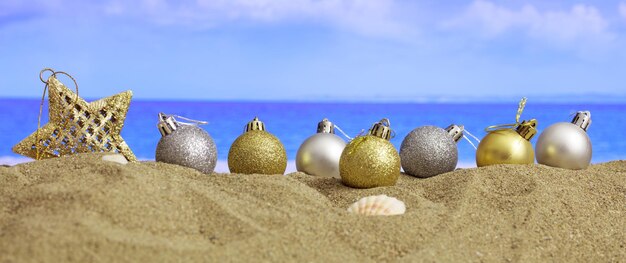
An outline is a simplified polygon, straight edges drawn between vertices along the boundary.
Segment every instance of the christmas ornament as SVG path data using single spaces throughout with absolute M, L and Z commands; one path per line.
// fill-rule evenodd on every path
M 228 165 L 231 173 L 254 174 L 284 174 L 287 163 L 287 158 L 285 149 L 282 143 L 273 135 L 265 131 L 265 124 L 255 117 L 252 121 L 248 123 L 243 134 L 235 140 L 230 149 L 228 157 Z
M 458 160 L 458 154 L 457 143 L 463 136 L 464 126 L 451 125 L 445 129 L 433 126 L 425 126 L 417 128 L 410 132 L 404 139 L 401 145 L 400 151 L 401 163 L 405 173 L 418 177 L 426 178 L 455 170 Z
M 527 121 L 519 122 L 520 117 L 526 103 L 526 98 L 523 98 L 520 102 L 516 116 L 516 123 L 512 124 L 508 124 L 491 126 L 486 129 L 488 133 L 480 143 L 477 149 L 476 156 L 476 162 L 478 167 L 496 164 L 530 164 L 534 162 L 534 152 L 530 141 L 537 131 L 536 130 L 537 121 L 534 119 Z
M 568 169 L 585 169 L 590 163 L 592 156 L 592 145 L 589 137 L 586 131 L 591 123 L 591 113 L 588 111 L 581 111 L 576 114 L 571 123 L 563 122 L 557 123 L 552 125 L 543 131 L 539 137 L 536 146 L 537 161 L 541 164 Z
M 65 72 L 56 72 L 51 69 L 45 69 L 40 72 L 40 80 L 45 83 L 44 93 L 40 107 L 38 129 L 32 134 L 14 146 L 13 152 L 39 160 L 48 158 L 88 152 L 116 152 L 121 154 L 130 161 L 137 161 L 136 157 L 120 135 L 133 92 L 128 91 L 93 102 L 88 103 L 78 96 L 78 86 L 73 78 Z M 41 128 L 40 123 L 42 109 L 46 91 L 49 90 L 49 122 Z M 56 78 L 57 74 L 66 75 L 72 79 L 76 86 L 76 94 L 69 89 Z M 48 71 L 53 73 L 45 82 L 42 74 Z
M 217 163 L 217 148 L 211 136 L 204 130 L 195 124 L 206 124 L 206 122 L 196 121 L 177 116 L 179 118 L 194 122 L 191 123 L 180 122 L 176 120 L 175 116 L 159 113 L 159 122 L 157 126 L 162 136 L 157 145 L 156 154 L 156 161 L 178 165 L 192 168 L 204 173 L 209 174 L 213 172 Z
M 389 119 L 384 119 L 373 125 L 366 136 L 360 136 L 352 140 L 345 148 L 341 156 L 339 165 L 342 182 L 349 187 L 360 188 L 369 188 L 395 185 L 400 173 L 400 158 L 396 149 L 389 141 L 392 131 L 389 126 Z
M 339 171 L 339 160 L 346 144 L 344 140 L 335 135 L 335 126 L 328 119 L 324 119 L 318 123 L 317 134 L 310 137 L 303 142 L 298 151 L 296 157 L 296 166 L 298 171 L 313 175 L 340 178 Z

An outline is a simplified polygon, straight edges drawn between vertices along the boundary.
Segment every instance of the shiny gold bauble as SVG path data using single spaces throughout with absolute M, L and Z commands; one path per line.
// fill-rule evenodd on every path
M 513 129 L 502 129 L 489 132 L 481 141 L 476 152 L 476 162 L 478 167 L 496 164 L 530 164 L 534 163 L 534 151 L 530 142 Z
M 230 149 L 228 156 L 228 165 L 231 173 L 252 174 L 284 174 L 287 164 L 287 158 L 285 149 L 282 143 L 273 135 L 265 131 L 253 130 L 244 133 L 235 140 Z
M 342 182 L 349 187 L 360 188 L 369 188 L 395 185 L 400 174 L 400 158 L 398 153 L 394 146 L 387 140 L 369 135 L 367 136 L 357 137 L 348 144 L 342 153 L 339 165 Z

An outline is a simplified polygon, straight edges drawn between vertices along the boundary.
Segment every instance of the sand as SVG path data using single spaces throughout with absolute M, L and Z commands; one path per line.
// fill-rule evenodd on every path
M 121 164 L 102 161 L 99 154 L 84 154 L 0 168 L 0 262 L 41 262 L 214 261 L 238 261 L 397 262 L 496 261 L 617 262 L 626 260 L 626 160 L 594 165 L 584 171 L 572 171 L 537 165 L 504 165 L 460 170 L 426 179 L 401 176 L 397 186 L 362 190 L 345 187 L 337 179 L 314 177 L 295 172 L 286 176 L 220 174 L 206 175 L 187 168 L 153 162 Z M 402 216 L 368 217 L 346 213 L 346 208 L 362 196 L 385 194 L 404 200 L 408 212 Z

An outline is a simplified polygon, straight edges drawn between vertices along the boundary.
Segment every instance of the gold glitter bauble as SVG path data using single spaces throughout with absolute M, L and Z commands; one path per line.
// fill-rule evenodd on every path
M 244 133 L 236 139 L 229 150 L 228 161 L 229 169 L 231 173 L 251 174 L 284 174 L 287 164 L 287 158 L 285 149 L 282 143 L 273 135 L 265 131 L 253 130 Z
M 530 164 L 534 163 L 534 151 L 530 142 L 513 129 L 502 129 L 489 132 L 481 141 L 476 152 L 476 162 L 478 167 L 496 164 Z
M 343 183 L 349 187 L 360 188 L 369 188 L 395 185 L 400 174 L 400 158 L 398 153 L 394 146 L 387 140 L 369 135 L 355 138 L 347 145 L 342 154 L 340 160 L 340 175 Z

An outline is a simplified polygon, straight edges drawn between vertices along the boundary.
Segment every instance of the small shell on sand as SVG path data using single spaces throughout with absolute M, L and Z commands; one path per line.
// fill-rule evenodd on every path
M 128 163 L 128 161 L 123 155 L 119 154 L 110 154 L 108 155 L 104 155 L 102 158 L 103 161 L 113 162 L 118 163 L 124 165 Z
M 378 195 L 376 196 L 370 196 L 362 198 L 358 201 L 353 204 L 348 208 L 348 212 L 353 213 L 365 215 L 400 215 L 405 213 L 406 209 L 405 203 L 393 197 L 390 197 L 386 195 Z

